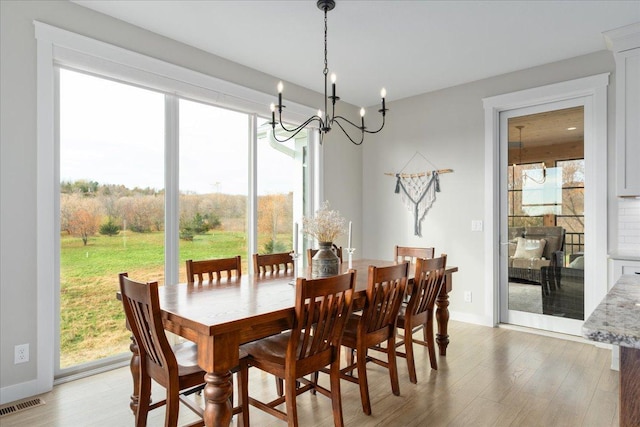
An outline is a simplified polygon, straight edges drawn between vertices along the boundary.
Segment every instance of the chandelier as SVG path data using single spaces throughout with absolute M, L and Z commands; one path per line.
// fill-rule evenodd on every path
M 542 179 L 537 179 L 531 176 L 527 175 L 526 170 L 523 170 L 523 179 L 526 183 L 527 179 L 528 179 L 538 184 L 544 184 L 546 181 L 547 170 L 546 166 L 544 162 L 542 162 Z M 519 130 L 519 165 L 522 161 L 522 149 L 523 145 L 522 140 L 522 130 L 524 127 L 523 125 L 514 126 Z M 514 172 L 515 170 L 515 162 L 514 164 Z
M 335 102 L 340 99 L 336 94 L 336 77 L 335 73 L 331 73 L 331 95 L 328 97 L 328 75 L 329 71 L 327 57 L 327 12 L 335 8 L 335 0 L 317 0 L 317 7 L 324 12 L 324 67 L 323 71 L 324 79 L 324 111 L 318 110 L 317 114 L 310 117 L 297 127 L 287 127 L 282 121 L 282 111 L 286 106 L 282 103 L 283 83 L 279 82 L 277 87 L 278 93 L 278 105 L 271 103 L 271 122 L 269 122 L 273 131 L 273 137 L 280 142 L 285 142 L 293 138 L 302 130 L 310 124 L 314 122 L 318 122 L 318 129 L 320 137 L 320 143 L 322 143 L 324 135 L 330 131 L 333 126 L 338 126 L 353 144 L 358 145 L 362 144 L 365 133 L 372 134 L 381 131 L 385 123 L 385 114 L 388 110 L 385 105 L 386 90 L 383 88 L 380 93 L 381 99 L 381 107 L 378 111 L 382 116 L 382 123 L 377 130 L 369 130 L 365 125 L 365 109 L 361 107 L 360 112 L 361 119 L 359 125 L 340 115 L 335 115 Z M 278 139 L 276 135 L 276 124 L 290 135 L 284 139 Z M 349 127 L 354 131 L 359 132 L 359 139 L 351 136 L 345 127 Z M 331 100 L 331 114 L 329 114 L 329 105 L 328 100 Z M 278 120 L 276 123 L 276 108 L 278 115 Z

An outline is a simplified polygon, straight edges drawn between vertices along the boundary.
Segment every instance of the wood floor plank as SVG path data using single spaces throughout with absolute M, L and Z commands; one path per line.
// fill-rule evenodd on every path
M 449 326 L 451 340 L 446 357 L 438 356 L 438 371 L 431 370 L 426 349 L 416 346 L 418 384 L 409 383 L 405 359 L 398 360 L 401 396 L 392 395 L 387 370 L 373 364 L 368 367 L 373 415 L 367 417 L 362 411 L 358 387 L 348 382 L 341 382 L 345 425 L 354 427 L 483 426 L 518 427 L 541 426 L 595 427 L 616 426 L 618 421 L 618 372 L 610 370 L 610 351 L 593 345 L 502 328 L 492 328 L 452 321 Z M 94 427 L 132 426 L 135 420 L 128 406 L 132 385 L 128 367 L 115 370 L 59 385 L 44 395 L 45 405 L 2 417 L 0 423 L 4 427 L 24 426 L 43 427 L 90 426 Z M 333 425 L 330 400 L 323 396 L 306 393 L 298 397 L 300 425 L 306 427 L 323 427 Z M 275 396 L 275 385 L 272 377 L 258 370 L 250 370 L 250 394 L 265 398 Z M 254 408 L 250 408 L 251 425 L 263 427 L 278 427 L 286 424 Z M 164 409 L 150 412 L 149 427 L 162 426 L 164 422 Z M 186 407 L 181 407 L 180 425 L 192 420 L 196 417 Z M 153 396 L 163 396 L 162 387 L 154 387 Z M 324 374 L 319 381 L 327 386 L 328 377 Z

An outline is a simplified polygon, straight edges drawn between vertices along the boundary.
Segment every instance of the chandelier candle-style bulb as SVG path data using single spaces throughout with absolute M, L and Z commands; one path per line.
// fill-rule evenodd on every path
M 382 100 L 382 109 L 381 111 L 383 115 L 386 109 L 385 104 L 386 93 L 386 89 L 384 88 L 382 88 L 380 93 Z
M 274 125 L 275 125 L 275 106 L 272 102 L 270 105 L 270 107 L 272 118 L 271 124 Z
M 361 129 L 365 130 L 363 129 L 365 128 L 364 123 L 365 109 L 363 108 L 360 109 L 361 123 Z
M 278 108 L 280 113 L 282 110 L 283 105 L 282 104 L 282 99 L 283 85 L 282 81 L 280 81 L 277 86 L 278 96 Z
M 332 103 L 335 104 L 336 98 L 336 81 L 337 77 L 335 73 L 333 73 L 331 74 L 332 92 Z

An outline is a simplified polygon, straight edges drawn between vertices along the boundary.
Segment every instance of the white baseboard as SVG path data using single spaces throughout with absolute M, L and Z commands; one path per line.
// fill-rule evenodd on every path
M 450 311 L 450 319 L 467 323 L 475 324 L 483 326 L 494 327 L 493 320 L 489 316 L 479 315 L 472 314 L 464 312 L 460 312 Z
M 0 389 L 0 405 L 12 402 L 44 393 L 45 391 L 38 390 L 38 381 L 36 380 L 29 381 L 13 385 L 1 388 Z

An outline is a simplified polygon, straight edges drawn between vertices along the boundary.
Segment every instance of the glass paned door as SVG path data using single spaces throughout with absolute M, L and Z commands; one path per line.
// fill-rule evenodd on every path
M 140 281 L 164 281 L 164 95 L 152 91 L 60 68 L 59 76 L 60 180 L 60 245 L 59 372 L 76 365 L 85 364 L 128 351 L 129 341 L 121 303 L 114 298 L 118 285 L 118 273 L 126 272 Z
M 509 247 L 503 264 L 507 270 L 507 283 L 503 284 L 501 294 L 501 321 L 563 332 L 575 333 L 577 321 L 584 321 L 584 265 L 585 221 L 584 200 L 585 183 L 584 138 L 584 106 L 564 108 L 530 113 L 526 110 L 510 112 L 500 119 L 508 136 L 504 168 L 506 180 L 503 185 L 506 194 L 504 198 L 503 246 Z

